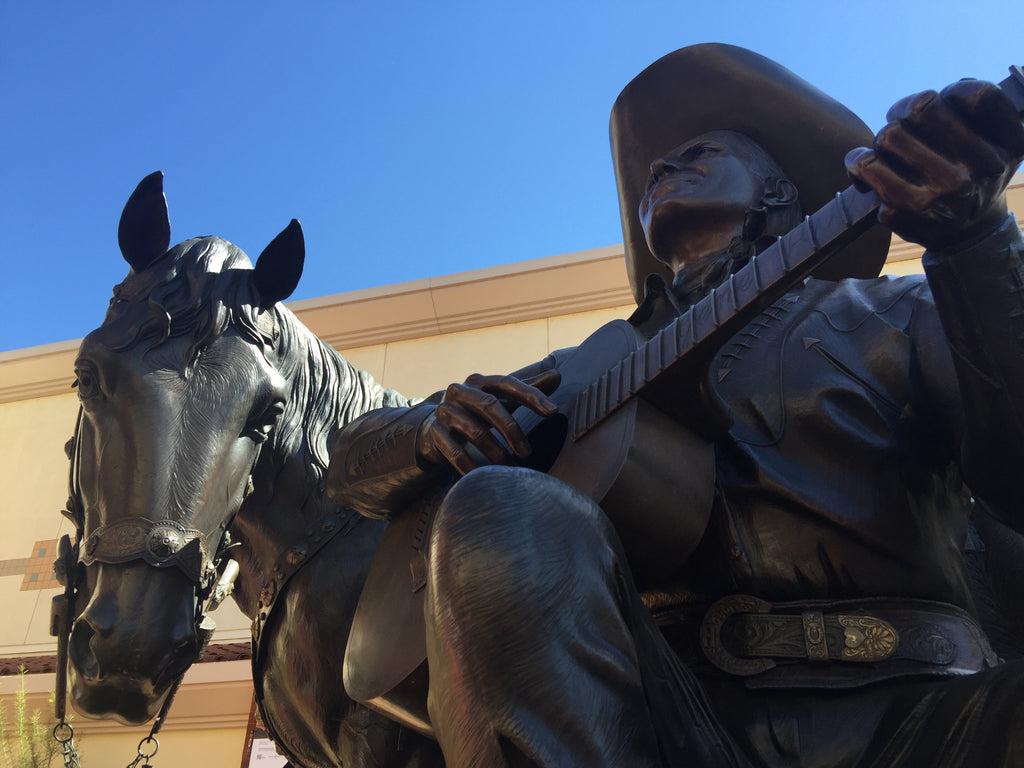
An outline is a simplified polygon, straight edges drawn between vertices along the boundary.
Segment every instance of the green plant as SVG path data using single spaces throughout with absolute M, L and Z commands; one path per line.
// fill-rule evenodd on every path
M 27 670 L 22 666 L 19 671 L 21 679 L 20 689 L 15 693 L 13 704 L 13 719 L 9 715 L 7 706 L 0 702 L 0 768 L 48 768 L 60 752 L 60 746 L 52 736 L 53 720 L 52 714 L 44 717 L 37 709 L 29 713 L 27 703 L 26 678 Z

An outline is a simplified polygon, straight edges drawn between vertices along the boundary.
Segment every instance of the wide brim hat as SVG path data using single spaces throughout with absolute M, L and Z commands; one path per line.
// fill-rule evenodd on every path
M 847 108 L 779 64 L 746 49 L 724 44 L 711 43 L 687 47 L 666 55 L 645 69 L 622 90 L 611 111 L 610 135 L 630 283 L 637 301 L 642 300 L 644 280 L 653 272 L 672 280 L 671 271 L 650 253 L 639 219 L 638 206 L 645 191 L 651 163 L 685 142 L 709 131 L 726 130 L 741 133 L 759 143 L 776 161 L 797 188 L 804 214 L 811 214 L 849 184 L 844 163 L 845 154 L 853 148 L 872 144 L 872 130 Z M 891 233 L 877 225 L 818 268 L 813 276 L 824 279 L 877 277 L 885 260 Z

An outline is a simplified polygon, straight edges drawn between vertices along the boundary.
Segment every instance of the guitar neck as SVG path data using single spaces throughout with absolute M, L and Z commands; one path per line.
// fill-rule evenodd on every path
M 880 202 L 874 192 L 861 193 L 849 186 L 827 204 L 758 255 L 633 353 L 611 368 L 577 396 L 571 416 L 573 439 L 582 437 L 630 399 L 639 395 L 659 376 L 693 362 L 693 358 L 717 349 L 727 340 L 839 250 L 867 231 L 875 222 Z M 1011 66 L 1010 76 L 998 84 L 1020 115 L 1024 116 L 1024 68 Z
M 851 186 L 755 257 L 633 353 L 607 371 L 577 396 L 572 415 L 574 437 L 578 439 L 599 424 L 625 402 L 639 395 L 656 378 L 691 361 L 697 351 L 715 350 L 759 314 L 807 276 L 838 250 L 849 244 L 874 225 L 880 202 L 874 192 L 861 193 Z

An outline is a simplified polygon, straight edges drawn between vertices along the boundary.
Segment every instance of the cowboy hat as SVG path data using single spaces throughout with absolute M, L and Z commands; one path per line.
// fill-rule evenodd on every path
M 650 253 L 639 219 L 638 207 L 646 188 L 651 162 L 689 140 L 710 131 L 725 130 L 742 133 L 762 146 L 775 160 L 797 188 L 804 214 L 811 214 L 849 184 L 843 158 L 851 148 L 870 145 L 874 136 L 868 127 L 847 108 L 780 65 L 749 50 L 725 44 L 709 43 L 682 48 L 659 59 L 634 78 L 619 95 L 611 111 L 610 135 L 630 283 L 637 301 L 642 300 L 645 276 L 658 272 L 671 282 L 671 271 Z M 885 260 L 891 233 L 878 225 L 819 267 L 813 276 L 824 279 L 877 276 Z

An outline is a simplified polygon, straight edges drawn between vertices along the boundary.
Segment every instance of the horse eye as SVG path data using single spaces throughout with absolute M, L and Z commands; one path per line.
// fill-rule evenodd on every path
M 284 403 L 281 401 L 275 401 L 260 413 L 258 417 L 250 421 L 244 434 L 258 443 L 263 443 L 268 439 L 275 425 L 277 420 L 284 413 Z
M 76 375 L 76 381 L 75 386 L 77 387 L 80 400 L 84 402 L 88 401 L 92 401 L 102 398 L 102 394 L 96 373 L 91 366 L 80 366 L 75 369 Z

